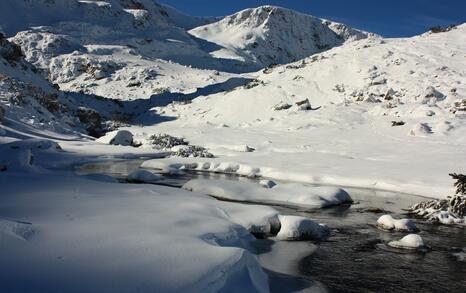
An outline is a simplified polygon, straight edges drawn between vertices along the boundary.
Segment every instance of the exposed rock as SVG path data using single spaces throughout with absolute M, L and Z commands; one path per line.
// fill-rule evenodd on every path
M 392 127 L 397 126 L 401 126 L 405 125 L 405 122 L 403 121 L 391 121 L 391 125 Z
M 20 61 L 23 57 L 24 59 L 24 55 L 21 50 L 21 47 L 14 43 L 10 42 L 4 38 L 3 34 L 1 37 L 0 35 L 0 56 L 4 58 L 6 60 L 10 62 L 15 62 Z
M 300 101 L 296 102 L 296 104 L 300 110 L 313 110 L 310 102 L 309 99 L 307 99 Z
M 269 180 L 265 179 L 264 179 L 260 181 L 259 184 L 266 188 L 272 188 L 277 185 L 274 181 Z
M 4 119 L 5 114 L 5 110 L 1 105 L 0 108 L 0 124 L 2 124 Z
M 102 132 L 102 119 L 99 113 L 95 110 L 90 108 L 84 107 L 79 107 L 76 112 L 76 114 L 80 122 L 85 124 L 86 125 L 86 129 L 91 136 L 98 137 Z
M 289 104 L 284 102 L 282 102 L 280 103 L 276 105 L 275 105 L 273 109 L 276 111 L 286 110 L 292 107 L 293 106 Z
M 421 137 L 430 135 L 432 133 L 432 129 L 431 128 L 427 123 L 418 123 L 410 130 L 409 135 L 414 136 L 419 136 Z

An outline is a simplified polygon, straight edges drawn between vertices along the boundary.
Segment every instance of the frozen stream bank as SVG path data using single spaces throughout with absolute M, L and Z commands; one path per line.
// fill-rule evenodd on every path
M 298 215 L 310 218 L 319 223 L 324 223 L 332 229 L 331 236 L 324 242 L 286 242 L 273 239 L 258 239 L 255 244 L 255 252 L 262 266 L 271 276 L 271 291 L 282 292 L 306 289 L 315 291 L 326 290 L 333 292 L 380 292 L 381 287 L 386 292 L 411 292 L 424 288 L 431 288 L 432 292 L 460 292 L 466 287 L 466 262 L 464 262 L 464 249 L 466 245 L 466 232 L 463 227 L 451 226 L 439 226 L 417 221 L 419 233 L 432 250 L 427 253 L 411 252 L 390 248 L 386 243 L 400 238 L 407 233 L 399 232 L 387 232 L 377 229 L 376 222 L 382 211 L 396 217 L 405 217 L 403 209 L 424 199 L 420 197 L 368 190 L 346 188 L 354 200 L 354 204 L 323 209 L 305 210 L 281 206 L 273 206 L 283 215 Z M 80 174 L 100 173 L 122 179 L 137 168 L 142 161 L 128 161 L 95 163 L 82 166 L 76 171 Z M 179 187 L 192 178 L 253 181 L 257 180 L 231 176 L 186 173 L 182 175 L 172 176 L 160 182 L 164 184 Z

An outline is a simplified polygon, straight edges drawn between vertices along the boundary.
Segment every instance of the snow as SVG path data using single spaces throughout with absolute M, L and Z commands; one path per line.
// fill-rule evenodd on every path
M 417 229 L 415 224 L 413 220 L 409 219 L 395 219 L 390 215 L 382 215 L 377 221 L 377 226 L 382 229 L 385 230 L 407 231 L 413 231 Z
M 250 248 L 253 234 L 269 236 L 279 232 L 288 235 L 316 234 L 322 226 L 307 219 L 283 216 L 271 207 L 218 201 L 205 194 L 236 201 L 283 205 L 301 208 L 318 208 L 352 201 L 344 187 L 356 187 L 441 198 L 454 192 L 449 172 L 465 173 L 466 119 L 465 23 L 443 33 L 428 33 L 410 38 L 387 39 L 334 22 L 272 6 L 247 9 L 226 17 L 206 18 L 189 16 L 151 0 L 113 0 L 91 1 L 65 0 L 4 0 L 0 2 L 0 29 L 8 38 L 0 37 L 0 244 L 0 282 L 14 291 L 115 291 L 161 291 L 166 292 L 269 291 L 269 281 Z M 191 180 L 183 187 L 195 192 L 145 184 L 119 184 L 109 177 L 97 175 L 78 177 L 70 171 L 81 163 L 110 161 L 127 159 L 146 160 L 137 171 L 128 175 L 127 181 L 137 183 L 163 181 L 162 175 L 192 172 L 217 173 L 238 176 L 238 180 Z M 438 200 L 413 211 L 419 215 L 443 224 L 464 224 L 449 197 L 440 208 Z M 387 215 L 378 220 L 389 229 L 413 230 L 415 224 L 407 219 L 397 220 Z M 423 246 L 419 236 L 410 235 L 393 244 L 398 247 Z M 156 134 L 168 134 L 168 144 L 159 150 L 153 139 Z M 189 141 L 189 146 L 175 146 L 175 136 Z
M 341 204 L 351 202 L 351 198 L 346 191 L 336 187 L 316 186 L 308 186 L 296 183 L 284 183 L 278 184 L 272 188 L 264 188 L 259 184 L 253 182 L 249 182 L 226 180 L 219 180 L 193 179 L 183 185 L 183 189 L 206 194 L 225 199 L 261 203 L 278 204 L 301 207 L 318 208 Z
M 410 234 L 397 241 L 392 241 L 388 243 L 388 245 L 396 248 L 409 249 L 417 249 L 424 248 L 425 246 L 422 237 L 416 234 Z
M 283 8 L 271 6 L 262 6 L 257 8 L 247 9 L 226 17 L 214 23 L 192 29 L 189 33 L 199 38 L 215 44 L 219 47 L 210 54 L 217 58 L 236 60 L 252 63 L 258 63 L 263 67 L 275 64 L 289 63 L 342 44 L 347 40 L 354 40 L 367 38 L 369 34 L 349 28 L 344 25 L 331 22 Z
M 133 134 L 130 132 L 126 130 L 114 130 L 116 131 L 109 132 L 105 134 L 106 135 L 102 137 L 98 139 L 97 138 L 97 142 L 114 145 L 128 146 L 132 146 L 133 144 Z
M 123 291 L 133 290 L 175 292 L 188 290 L 214 292 L 224 287 L 242 291 L 268 292 L 268 280 L 254 256 L 246 249 L 254 238 L 246 228 L 266 227 L 276 215 L 276 211 L 270 208 L 219 202 L 201 195 L 171 188 L 145 185 L 125 185 L 88 180 L 65 174 L 50 175 L 3 172 L 0 176 L 1 191 L 0 208 L 9 213 L 1 215 L 29 222 L 25 223 L 9 220 L 0 220 L 0 239 L 2 243 L 0 274 L 1 283 L 12 291 L 38 289 L 49 291 L 60 290 L 65 286 L 74 292 L 92 290 L 111 291 L 116 287 Z M 13 283 L 11 277 L 20 277 L 26 282 Z M 18 242 L 26 240 L 25 245 Z
M 290 241 L 291 240 L 320 240 L 325 237 L 329 235 L 330 231 L 328 227 L 322 224 L 318 224 L 311 220 L 304 217 L 296 216 L 288 216 L 280 215 L 279 218 L 281 225 L 280 230 L 276 237 L 277 239 Z

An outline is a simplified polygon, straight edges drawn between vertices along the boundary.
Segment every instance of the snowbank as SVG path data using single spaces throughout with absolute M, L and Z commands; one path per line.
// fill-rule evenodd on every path
M 3 193 L 0 199 L 0 210 L 8 210 L 8 218 L 26 220 L 32 224 L 0 219 L 1 266 L 0 283 L 11 292 L 56 291 L 68 288 L 70 292 L 96 291 L 103 292 L 113 292 L 117 287 L 120 292 L 217 292 L 226 288 L 234 292 L 269 292 L 268 278 L 255 257 L 248 250 L 255 239 L 246 228 L 253 230 L 259 227 L 265 231 L 277 214 L 273 208 L 220 202 L 208 197 L 178 189 L 151 185 L 118 184 L 93 181 L 67 175 L 27 173 L 10 173 L 0 172 L 0 184 Z M 19 277 L 24 282 L 17 282 Z
M 425 246 L 422 237 L 416 234 L 410 234 L 397 241 L 392 241 L 388 243 L 389 246 L 397 248 L 408 249 L 418 249 L 425 248 Z
M 318 224 L 311 220 L 307 218 L 299 216 L 284 216 L 280 215 L 279 218 L 281 225 L 280 230 L 276 237 L 277 239 L 282 240 L 320 240 L 325 237 L 329 235 L 330 231 L 328 227 L 321 224 Z
M 413 231 L 417 230 L 417 228 L 413 220 L 409 219 L 394 219 L 392 216 L 388 215 L 382 215 L 377 221 L 377 226 L 382 229 L 385 230 L 407 231 Z
M 0 171 L 15 171 L 21 170 L 26 171 L 30 171 L 38 168 L 36 156 L 41 155 L 46 157 L 48 154 L 55 153 L 61 150 L 60 145 L 54 141 L 41 139 L 27 139 L 12 142 L 0 145 Z
M 279 184 L 270 189 L 264 188 L 259 184 L 251 182 L 247 182 L 228 180 L 213 180 L 195 179 L 187 182 L 183 187 L 183 189 L 206 194 L 217 197 L 238 201 L 243 201 L 263 203 L 288 205 L 312 208 L 320 208 L 350 202 L 352 201 L 348 193 L 342 189 L 333 187 L 311 186 L 295 183 L 289 183 Z

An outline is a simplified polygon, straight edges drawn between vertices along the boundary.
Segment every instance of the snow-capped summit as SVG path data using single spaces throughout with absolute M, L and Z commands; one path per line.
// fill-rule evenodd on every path
M 287 63 L 307 57 L 315 53 L 321 52 L 343 44 L 347 41 L 352 41 L 375 35 L 350 28 L 342 24 L 335 23 L 291 10 L 274 6 L 262 6 L 257 8 L 247 9 L 226 17 L 217 22 L 196 28 L 190 31 L 192 35 L 216 44 L 221 47 L 211 54 L 219 58 L 234 59 L 256 63 L 264 66 Z

